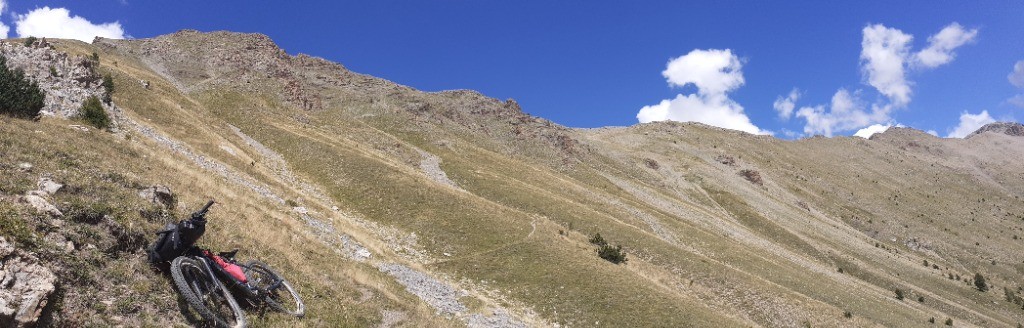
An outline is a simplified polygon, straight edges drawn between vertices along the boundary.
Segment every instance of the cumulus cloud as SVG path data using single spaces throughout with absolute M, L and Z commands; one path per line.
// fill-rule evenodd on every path
M 831 137 L 835 132 L 852 130 L 872 124 L 889 120 L 887 108 L 880 108 L 873 106 L 870 111 L 860 99 L 859 92 L 852 93 L 844 89 L 840 89 L 833 95 L 830 106 L 821 105 L 810 107 L 803 107 L 796 111 L 796 116 L 805 119 L 806 123 L 804 129 L 805 134 L 819 134 Z
M 928 38 L 929 46 L 915 55 L 914 60 L 915 65 L 931 68 L 935 67 L 948 63 L 953 60 L 955 55 L 953 50 L 969 42 L 972 42 L 978 33 L 977 29 L 966 30 L 959 24 L 954 22 L 941 30 L 942 31 Z
M 987 124 L 995 122 L 995 121 L 985 109 L 980 114 L 970 114 L 964 111 L 960 116 L 960 123 L 954 128 L 952 132 L 947 135 L 947 138 L 962 138 L 977 130 Z
M 785 97 L 779 96 L 773 104 L 773 108 L 777 111 L 780 118 L 785 119 L 790 118 L 795 108 L 795 102 L 799 99 L 800 95 L 799 89 L 795 88 Z
M 0 38 L 7 38 L 8 34 L 10 30 L 9 26 L 5 25 L 4 23 L 0 22 Z M 5 0 L 0 0 L 0 17 L 6 10 L 7 4 Z
M 1024 59 L 1015 63 L 1012 71 L 1007 77 L 1010 83 L 1020 88 L 1024 88 Z
M 74 39 L 90 43 L 96 36 L 122 40 L 125 36 L 122 26 L 117 22 L 95 24 L 80 16 L 72 16 L 69 10 L 65 8 L 54 8 L 45 7 L 35 9 L 25 14 L 16 16 L 15 27 L 20 38 L 29 36 Z
M 738 130 L 756 134 L 771 134 L 754 125 L 746 115 L 742 106 L 728 97 L 728 93 L 742 86 L 745 82 L 742 72 L 742 62 L 730 49 L 720 50 L 712 49 L 706 50 L 696 49 L 685 55 L 670 60 L 662 74 L 672 86 L 684 87 L 692 83 L 698 90 L 693 94 L 678 94 L 674 99 L 661 101 L 658 105 L 643 106 L 637 114 L 637 119 L 642 123 L 666 120 L 699 122 L 719 127 Z
M 929 45 L 924 49 L 914 53 L 911 48 L 913 36 L 896 29 L 879 24 L 869 25 L 862 29 L 862 50 L 860 56 L 860 69 L 863 81 L 885 97 L 868 105 L 860 99 L 860 89 L 852 93 L 844 89 L 839 89 L 833 96 L 831 106 L 822 105 L 802 107 L 795 111 L 795 116 L 806 120 L 804 132 L 810 134 L 822 134 L 830 137 L 834 132 L 850 131 L 891 121 L 891 112 L 906 107 L 911 101 L 913 83 L 907 79 L 908 71 L 934 68 L 950 62 L 955 58 L 955 49 L 974 40 L 978 32 L 977 29 L 966 30 L 960 25 L 954 22 L 944 28 L 939 32 L 929 37 Z M 784 98 L 780 96 L 776 110 L 783 116 L 787 105 Z
M 1015 86 L 1022 88 L 1024 88 L 1024 59 L 1015 63 L 1013 70 L 1007 77 L 1010 83 Z M 1018 107 L 1024 108 L 1024 94 L 1019 94 L 1007 100 L 1009 103 Z
M 879 124 L 875 124 L 858 130 L 853 136 L 864 138 L 866 139 L 877 133 L 881 133 L 887 131 L 893 125 L 885 124 L 887 125 Z
M 863 35 L 861 57 L 861 70 L 868 84 L 890 99 L 893 104 L 900 106 L 909 103 L 911 91 L 905 76 L 905 62 L 909 55 L 909 47 L 913 37 L 897 29 L 886 27 L 880 24 L 866 26 L 862 31 Z

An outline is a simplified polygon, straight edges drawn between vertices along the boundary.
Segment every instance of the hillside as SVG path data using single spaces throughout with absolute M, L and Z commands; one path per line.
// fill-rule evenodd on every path
M 77 95 L 47 99 L 61 104 L 38 122 L 0 117 L 0 232 L 18 251 L 2 252 L 6 269 L 26 258 L 53 272 L 55 289 L 39 306 L 41 323 L 63 326 L 161 326 L 189 324 L 169 278 L 147 266 L 143 249 L 163 223 L 183 217 L 212 197 L 218 201 L 202 244 L 268 262 L 296 284 L 308 307 L 306 319 L 249 313 L 253 326 L 403 326 L 407 327 L 638 326 L 925 326 L 952 320 L 954 326 L 1012 327 L 1024 322 L 1022 291 L 1024 237 L 1024 141 L 1018 125 L 996 123 L 965 139 L 941 139 L 913 129 L 894 128 L 868 139 L 845 137 L 783 140 L 691 123 L 663 122 L 593 129 L 571 129 L 528 114 L 512 99 L 501 101 L 468 90 L 426 92 L 350 71 L 340 64 L 304 55 L 291 56 L 262 34 L 182 31 L 150 39 L 78 41 L 52 40 L 14 63 L 34 68 L 47 90 Z M 113 131 L 95 130 L 71 118 L 85 94 L 100 92 L 93 82 L 100 73 L 114 76 Z M 628 263 L 614 264 L 599 258 L 589 239 L 596 233 L 627 251 Z M 61 213 L 36 211 L 22 196 L 42 188 L 42 177 L 65 186 L 40 197 Z M 156 186 L 167 187 L 176 197 L 166 206 L 137 195 Z M 1 48 L 9 58 L 23 52 L 21 41 L 10 41 Z M 92 52 L 100 58 L 93 75 L 81 69 Z M 975 287 L 974 276 L 981 273 L 990 288 L 983 292 Z M 55 77 L 45 72 L 52 64 L 61 69 Z

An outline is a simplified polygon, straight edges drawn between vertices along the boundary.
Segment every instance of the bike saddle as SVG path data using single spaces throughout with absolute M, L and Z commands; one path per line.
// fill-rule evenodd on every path
M 218 255 L 224 258 L 233 259 L 239 250 L 238 249 L 234 249 L 234 250 L 226 252 L 219 252 Z

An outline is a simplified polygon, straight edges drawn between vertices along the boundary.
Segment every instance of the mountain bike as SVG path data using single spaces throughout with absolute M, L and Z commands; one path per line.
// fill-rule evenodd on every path
M 250 305 L 257 307 L 266 305 L 278 311 L 298 317 L 304 316 L 305 307 L 298 293 L 289 282 L 266 264 L 258 261 L 249 261 L 240 265 L 234 258 L 237 251 L 215 253 L 207 249 L 191 246 L 185 253 L 172 261 L 170 267 L 171 275 L 177 288 L 189 305 L 205 319 L 219 327 L 246 327 L 245 314 L 234 296 L 239 296 Z M 197 213 L 204 217 L 212 201 Z

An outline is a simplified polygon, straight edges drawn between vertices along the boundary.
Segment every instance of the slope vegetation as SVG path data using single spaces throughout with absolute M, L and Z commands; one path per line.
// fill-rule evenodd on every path
M 919 326 L 951 319 L 958 326 L 1015 326 L 1024 321 L 1021 301 L 1013 302 L 1022 285 L 1024 238 L 1024 138 L 992 126 L 967 139 L 939 139 L 916 130 L 895 128 L 871 138 L 815 138 L 787 141 L 690 123 L 666 122 L 594 129 L 570 129 L 524 113 L 515 100 L 498 101 L 472 91 L 425 92 L 350 71 L 341 65 L 305 55 L 291 56 L 260 34 L 182 32 L 142 40 L 53 41 L 57 50 L 75 55 L 99 54 L 99 71 L 114 75 L 117 132 L 72 129 L 68 120 L 54 117 L 35 122 L 5 118 L 0 126 L 0 170 L 4 172 L 3 231 L 40 255 L 42 263 L 85 278 L 59 280 L 62 309 L 49 309 L 50 320 L 69 325 L 115 324 L 154 325 L 183 322 L 171 284 L 145 264 L 142 248 L 158 227 L 211 197 L 218 200 L 204 244 L 220 249 L 242 248 L 242 255 L 267 261 L 296 282 L 310 309 L 301 321 L 271 314 L 256 318 L 255 325 L 360 326 Z M 55 194 L 51 203 L 65 213 L 102 205 L 107 223 L 72 219 L 62 228 L 51 228 L 45 216 L 13 201 L 43 174 L 75 188 Z M 149 185 L 166 185 L 178 195 L 177 208 L 163 209 L 134 195 Z M 598 257 L 589 239 L 596 233 L 627 251 L 628 263 L 615 265 Z M 78 244 L 125 241 L 112 248 L 61 250 L 44 236 L 53 231 Z M 975 274 L 985 277 L 987 292 L 976 289 Z M 17 168 L 22 161 L 36 164 L 31 172 Z M 99 260 L 62 263 L 66 258 Z M 115 306 L 94 305 L 110 298 Z

